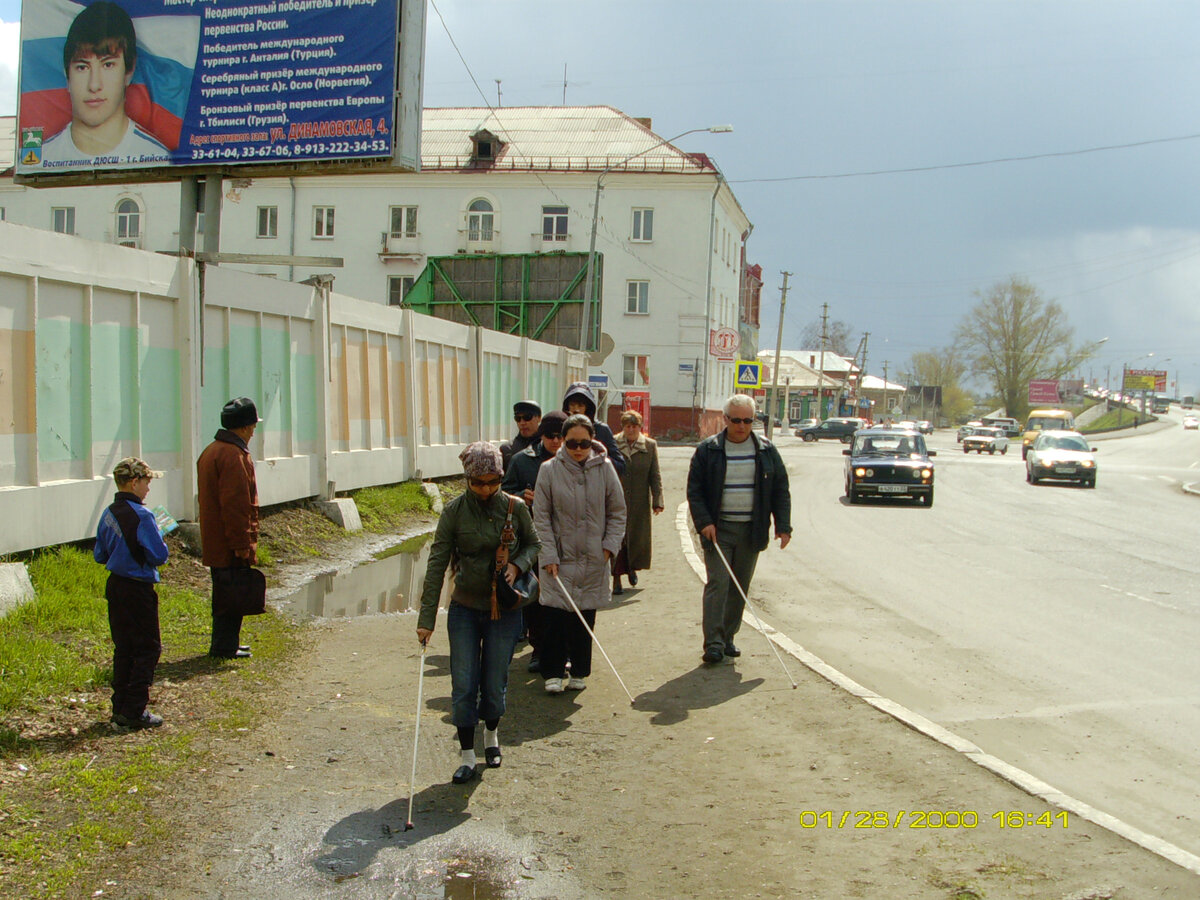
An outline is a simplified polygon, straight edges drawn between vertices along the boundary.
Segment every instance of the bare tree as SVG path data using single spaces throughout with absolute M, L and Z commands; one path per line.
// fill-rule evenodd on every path
M 971 373 L 986 380 L 1005 407 L 1009 416 L 1023 418 L 1028 411 L 1028 390 L 1031 379 L 1060 379 L 1091 356 L 1096 345 L 1075 346 L 1072 342 L 1073 331 L 1061 306 L 1054 300 L 1045 300 L 1034 286 L 1017 275 L 998 283 L 985 293 L 976 291 L 979 301 L 961 322 L 956 333 L 956 348 L 965 361 Z
M 973 399 L 962 386 L 962 381 L 967 372 L 967 364 L 953 347 L 939 350 L 921 351 L 911 356 L 906 372 L 913 385 L 936 386 L 941 388 L 942 405 L 940 409 L 941 415 L 953 422 L 966 418 L 974 404 Z
M 850 325 L 840 320 L 833 320 L 828 323 L 828 337 L 829 341 L 825 348 L 839 356 L 850 357 L 854 352 L 854 348 L 851 342 L 853 332 Z M 821 349 L 822 324 L 819 318 L 814 320 L 804 327 L 800 337 L 803 350 Z

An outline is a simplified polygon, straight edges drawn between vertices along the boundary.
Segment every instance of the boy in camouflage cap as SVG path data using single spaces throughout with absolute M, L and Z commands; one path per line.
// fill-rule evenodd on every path
M 154 586 L 160 579 L 156 568 L 167 561 L 168 551 L 154 516 L 144 505 L 152 479 L 162 477 L 163 473 L 152 469 L 141 459 L 130 457 L 120 461 L 112 472 L 118 489 L 113 502 L 101 515 L 94 547 L 94 560 L 105 565 L 110 572 L 105 590 L 111 634 L 114 645 L 113 671 L 112 722 L 121 727 L 139 729 L 161 726 L 164 719 L 146 709 L 155 668 L 161 653 L 157 594 Z

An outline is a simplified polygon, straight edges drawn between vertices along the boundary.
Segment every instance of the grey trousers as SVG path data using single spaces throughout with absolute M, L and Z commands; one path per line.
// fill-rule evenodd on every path
M 721 649 L 732 642 L 741 625 L 744 601 L 712 544 L 702 538 L 701 543 L 704 553 L 707 575 L 707 580 L 703 593 L 703 636 L 705 648 L 715 647 Z M 717 542 L 746 594 L 756 566 L 758 551 L 751 547 L 751 523 L 738 523 L 720 520 L 717 525 Z

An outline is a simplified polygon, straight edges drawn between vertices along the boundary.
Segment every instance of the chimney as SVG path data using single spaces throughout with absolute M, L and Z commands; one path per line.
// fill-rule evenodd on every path
M 634 117 L 634 120 L 647 129 L 652 131 L 652 121 L 651 117 Z

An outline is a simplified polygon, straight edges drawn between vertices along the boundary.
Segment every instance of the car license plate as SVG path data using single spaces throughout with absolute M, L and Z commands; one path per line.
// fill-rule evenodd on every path
M 880 485 L 877 490 L 882 493 L 905 493 L 907 490 L 907 486 L 903 485 Z
M 1055 469 L 1056 473 L 1061 474 L 1075 474 L 1077 470 L 1075 466 L 1060 466 Z

